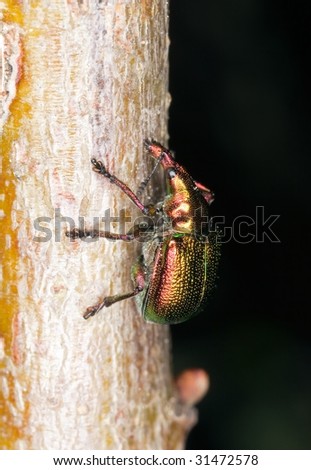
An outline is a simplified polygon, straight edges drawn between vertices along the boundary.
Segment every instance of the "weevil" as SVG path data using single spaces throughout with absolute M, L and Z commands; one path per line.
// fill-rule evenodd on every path
M 75 229 L 65 234 L 71 238 L 100 237 L 115 240 L 131 241 L 136 239 L 144 241 L 142 253 L 132 268 L 133 290 L 127 293 L 104 297 L 101 301 L 87 309 L 83 316 L 87 319 L 95 315 L 103 308 L 125 299 L 135 297 L 141 313 L 146 321 L 163 324 L 173 324 L 186 321 L 201 311 L 205 305 L 215 285 L 217 267 L 219 258 L 219 245 L 216 232 L 209 229 L 209 207 L 214 197 L 213 193 L 200 183 L 194 181 L 185 168 L 176 162 L 171 152 L 154 140 L 145 140 L 144 144 L 149 154 L 164 168 L 167 184 L 167 194 L 163 202 L 153 205 L 144 205 L 138 196 L 124 183 L 108 171 L 102 162 L 94 158 L 91 161 L 94 171 L 106 178 L 121 189 L 149 220 L 146 226 L 136 225 L 127 234 L 120 234 L 104 231 Z

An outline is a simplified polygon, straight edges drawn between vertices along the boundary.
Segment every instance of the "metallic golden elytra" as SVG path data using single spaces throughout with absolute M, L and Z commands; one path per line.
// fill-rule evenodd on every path
M 133 191 L 125 184 L 107 171 L 102 162 L 92 158 L 93 170 L 105 177 L 120 188 L 142 212 L 146 217 L 144 224 L 134 225 L 133 229 L 126 234 L 120 234 L 104 231 L 75 229 L 65 234 L 71 238 L 102 237 L 114 240 L 130 241 L 136 239 L 144 242 L 142 254 L 132 268 L 132 276 L 134 283 L 133 292 L 105 297 L 97 304 L 87 309 L 84 315 L 85 320 L 94 315 L 104 307 L 108 307 L 116 302 L 135 296 L 144 319 L 153 323 L 171 324 L 183 322 L 196 315 L 204 307 L 209 296 L 215 285 L 216 273 L 219 257 L 219 245 L 216 232 L 209 230 L 208 218 L 209 206 L 213 199 L 213 194 L 209 189 L 194 181 L 184 168 L 175 161 L 169 150 L 152 140 L 146 140 L 144 143 L 151 156 L 159 162 L 165 170 L 168 190 L 164 201 L 154 206 L 144 205 Z

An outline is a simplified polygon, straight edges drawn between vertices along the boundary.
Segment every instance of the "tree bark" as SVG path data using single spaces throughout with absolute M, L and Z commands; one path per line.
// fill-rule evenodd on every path
M 167 0 L 38 1 L 2 1 L 0 59 L 2 69 L 0 122 L 3 128 L 1 144 L 0 234 L 1 238 L 0 395 L 0 448 L 5 449 L 177 449 L 183 447 L 186 433 L 193 421 L 191 406 L 181 405 L 172 384 L 168 327 L 145 323 L 136 308 L 134 300 L 127 300 L 116 304 L 86 322 L 82 316 L 87 307 L 95 303 L 103 296 L 132 291 L 130 268 L 141 249 L 140 243 L 110 242 L 104 239 L 91 243 L 66 238 L 65 233 L 70 217 L 77 226 L 81 216 L 88 227 L 109 208 L 111 217 L 119 217 L 122 208 L 131 223 L 112 223 L 109 228 L 116 232 L 129 229 L 140 214 L 119 189 L 91 170 L 90 159 L 94 157 L 104 161 L 110 172 L 126 182 L 135 191 L 152 166 L 151 160 L 143 151 L 142 140 L 151 136 L 163 143 L 167 142 L 168 79 L 168 13 Z

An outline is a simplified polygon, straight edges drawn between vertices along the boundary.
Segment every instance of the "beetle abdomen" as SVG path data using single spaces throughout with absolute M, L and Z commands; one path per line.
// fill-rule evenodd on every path
M 210 234 L 208 242 L 203 242 L 190 235 L 173 234 L 164 240 L 156 252 L 152 270 L 149 281 L 149 287 L 143 302 L 143 314 L 145 319 L 157 323 L 177 323 L 185 321 L 198 313 L 204 305 L 215 284 L 216 272 L 218 261 L 218 246 L 216 240 L 216 234 Z

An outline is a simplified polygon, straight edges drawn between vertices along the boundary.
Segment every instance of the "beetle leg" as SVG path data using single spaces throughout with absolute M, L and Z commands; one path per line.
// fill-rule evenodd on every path
M 88 230 L 76 228 L 72 230 L 65 232 L 65 235 L 69 238 L 73 240 L 78 238 L 80 239 L 89 238 L 93 238 L 95 239 L 100 238 L 104 238 L 115 241 L 119 240 L 126 241 L 133 241 L 134 239 L 139 241 L 144 242 L 148 241 L 153 238 L 154 234 L 154 226 L 147 226 L 145 227 L 137 224 L 126 234 L 120 234 L 107 231 L 95 230 Z
M 213 202 L 215 197 L 215 193 L 200 183 L 196 181 L 195 180 L 195 184 L 202 194 L 204 198 L 209 205 Z
M 141 285 L 137 285 L 132 292 L 129 293 L 112 296 L 105 297 L 102 301 L 94 305 L 95 306 L 88 307 L 86 311 L 83 316 L 84 319 L 87 319 L 93 316 L 99 312 L 102 308 L 111 306 L 111 305 L 115 303 L 135 296 L 141 292 L 144 288 L 145 287 Z
M 128 292 L 127 294 L 123 294 L 113 295 L 108 297 L 104 297 L 102 301 L 92 306 L 87 308 L 83 318 L 87 319 L 97 314 L 101 309 L 105 307 L 109 307 L 117 302 L 134 297 L 138 294 L 143 291 L 145 287 L 146 269 L 144 262 L 144 257 L 140 256 L 138 260 L 135 264 L 132 269 L 132 276 L 135 283 L 135 287 L 132 292 Z
M 119 187 L 129 198 L 145 215 L 150 215 L 152 209 L 152 205 L 151 207 L 143 204 L 140 200 L 130 188 L 124 183 L 116 177 L 110 174 L 106 169 L 106 168 L 102 162 L 94 158 L 90 160 L 94 167 L 93 168 L 94 171 L 109 179 L 109 181 Z
M 75 239 L 80 238 L 80 239 L 87 238 L 106 238 L 112 240 L 116 240 L 131 241 L 135 238 L 135 234 L 130 233 L 126 234 L 119 234 L 107 231 L 93 230 L 84 230 L 76 228 L 74 229 L 66 232 L 65 235 L 71 239 Z
M 103 300 L 93 306 L 88 307 L 84 315 L 83 316 L 85 320 L 96 314 L 104 307 L 108 307 L 115 303 L 135 296 L 143 291 L 145 287 L 145 275 L 146 277 L 145 267 L 143 259 L 143 256 L 140 256 L 138 260 L 132 269 L 132 275 L 136 285 L 133 291 L 129 293 L 116 295 L 112 296 L 104 297 Z

